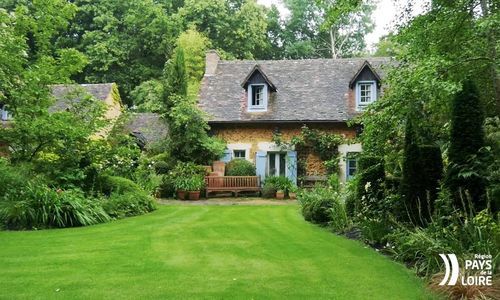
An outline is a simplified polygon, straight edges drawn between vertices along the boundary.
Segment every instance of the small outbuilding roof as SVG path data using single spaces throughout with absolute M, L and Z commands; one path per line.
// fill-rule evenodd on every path
M 160 115 L 155 113 L 132 113 L 129 117 L 125 124 L 125 129 L 147 146 L 158 142 L 167 137 L 168 133 L 168 128 L 165 122 L 162 120 Z
M 51 85 L 50 87 L 52 94 L 56 100 L 54 104 L 50 107 L 49 111 L 52 112 L 61 111 L 67 109 L 73 102 L 81 100 L 82 96 L 81 92 L 85 92 L 92 96 L 98 100 L 105 101 L 112 91 L 114 83 L 104 83 L 100 84 L 63 84 Z

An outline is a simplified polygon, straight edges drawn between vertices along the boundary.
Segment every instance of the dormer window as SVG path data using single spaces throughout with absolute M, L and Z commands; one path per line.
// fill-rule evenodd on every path
M 242 83 L 242 88 L 246 89 L 247 93 L 247 112 L 266 112 L 268 107 L 269 97 L 270 93 L 278 91 L 274 85 L 268 77 L 262 70 L 259 65 L 255 65 L 250 72 L 246 77 Z
M 377 94 L 377 89 L 376 82 L 374 81 L 361 81 L 356 83 L 356 102 L 357 110 L 364 110 L 366 106 L 367 106 L 376 100 Z
M 377 100 L 377 90 L 380 86 L 381 80 L 379 76 L 372 67 L 368 61 L 365 61 L 361 66 L 356 73 L 349 82 L 349 86 L 355 93 L 356 111 L 362 111 L 370 104 Z
M 268 89 L 266 84 L 250 84 L 248 87 L 248 111 L 267 111 Z

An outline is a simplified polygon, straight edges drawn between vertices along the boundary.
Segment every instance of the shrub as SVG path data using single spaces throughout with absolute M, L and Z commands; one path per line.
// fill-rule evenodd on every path
M 234 159 L 227 163 L 225 168 L 226 172 L 226 176 L 255 176 L 256 174 L 256 169 L 254 165 L 250 162 L 245 159 Z
M 121 177 L 115 176 L 105 175 L 101 175 L 98 179 L 96 186 L 96 190 L 108 196 L 112 194 L 112 193 L 116 193 L 121 194 L 131 192 L 137 192 L 142 191 L 140 187 L 134 182 L 129 179 Z
M 262 197 L 267 198 L 274 198 L 276 194 L 277 190 L 275 186 L 274 185 L 269 183 L 265 183 L 262 189 Z
M 359 203 L 356 207 L 363 208 L 365 213 L 371 215 L 380 216 L 380 209 L 385 209 L 380 205 L 384 197 L 384 191 L 383 184 L 385 179 L 384 162 L 382 158 L 377 156 L 361 155 L 358 161 L 359 172 L 357 181 L 356 196 Z
M 333 230 L 339 232 L 346 228 L 349 222 L 346 212 L 344 203 L 341 201 L 338 193 L 326 188 L 320 187 L 316 187 L 310 191 L 305 190 L 298 194 L 299 203 L 301 204 L 301 210 L 305 220 L 317 224 L 324 226 L 328 225 L 331 226 Z
M 22 197 L 9 198 L 7 194 L 0 206 L 0 219 L 7 229 L 29 229 L 59 227 L 67 227 L 86 226 L 108 221 L 109 217 L 103 209 L 99 202 L 94 199 L 86 199 L 82 191 L 78 190 L 55 191 L 41 184 L 35 183 L 28 183 L 24 189 L 20 193 Z
M 168 163 L 164 161 L 158 161 L 154 163 L 154 167 L 156 174 L 167 174 L 172 168 L 171 164 Z
M 173 197 L 174 194 L 176 190 L 174 178 L 168 175 L 164 175 L 161 182 L 159 187 L 159 191 L 160 197 L 164 198 L 168 198 Z
M 265 185 L 273 186 L 276 190 L 281 190 L 285 192 L 287 192 L 293 185 L 292 181 L 288 178 L 284 176 L 270 176 L 265 179 L 264 184 Z
M 157 206 L 153 198 L 142 192 L 132 191 L 134 192 L 127 192 L 122 194 L 118 193 L 112 193 L 108 199 L 104 199 L 102 203 L 104 208 L 108 215 L 114 218 L 121 218 L 139 215 L 147 213 L 156 210 Z
M 4 159 L 0 157 L 0 199 L 8 192 L 16 189 L 20 189 L 22 187 L 26 184 L 26 175 L 24 172 L 20 172 L 18 168 L 15 168 L 9 165 L 9 163 Z

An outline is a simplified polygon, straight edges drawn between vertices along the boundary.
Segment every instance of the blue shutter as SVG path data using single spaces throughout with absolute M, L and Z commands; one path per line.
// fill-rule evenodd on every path
M 256 161 L 255 159 L 256 165 L 256 175 L 259 176 L 260 176 L 261 184 L 264 182 L 266 175 L 267 156 L 267 152 L 263 151 L 257 151 L 256 154 Z
M 287 177 L 295 184 L 297 184 L 297 152 L 295 151 L 288 151 L 287 154 Z
M 232 157 L 232 151 L 230 149 L 226 149 L 224 152 L 224 153 L 221 159 L 220 160 L 226 163 L 230 161 L 231 161 Z

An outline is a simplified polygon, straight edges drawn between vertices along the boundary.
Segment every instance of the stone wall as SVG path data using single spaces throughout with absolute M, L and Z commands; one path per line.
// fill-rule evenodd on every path
M 246 158 L 254 163 L 255 157 L 257 151 L 280 151 L 272 141 L 273 133 L 279 130 L 284 141 L 288 141 L 294 136 L 300 135 L 303 124 L 301 123 L 290 124 L 286 123 L 275 123 L 271 124 L 211 124 L 212 132 L 217 136 L 225 140 L 228 144 L 228 148 L 232 150 L 237 149 L 246 150 Z M 307 176 L 314 175 L 325 175 L 326 171 L 321 159 L 310 149 L 304 147 L 296 149 L 300 161 L 305 159 L 305 174 L 298 174 Z M 307 124 L 310 129 L 316 129 L 331 133 L 341 134 L 347 138 L 354 138 L 356 134 L 355 129 L 347 127 L 346 123 L 318 124 Z

